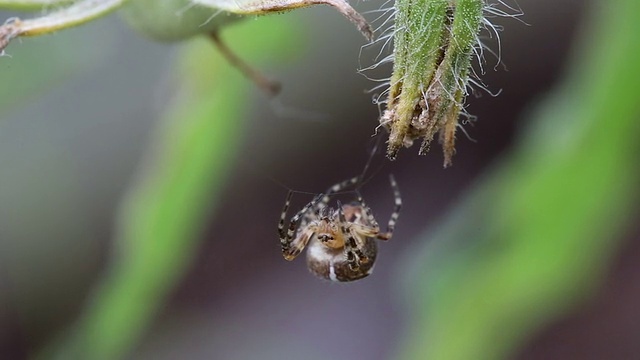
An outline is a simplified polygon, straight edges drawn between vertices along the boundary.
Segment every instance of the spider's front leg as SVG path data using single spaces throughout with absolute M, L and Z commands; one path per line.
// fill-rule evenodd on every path
M 357 231 L 361 232 L 364 235 L 370 237 L 375 237 L 380 240 L 388 240 L 392 237 L 402 206 L 402 200 L 398 185 L 397 184 L 392 174 L 389 177 L 394 196 L 394 210 L 390 217 L 387 227 L 387 231 L 384 233 L 380 233 L 380 228 L 371 211 L 360 195 L 358 198 L 358 202 L 362 205 L 363 215 L 367 217 L 368 226 L 358 225 Z
M 310 228 L 305 230 L 297 237 L 286 244 L 287 245 L 282 245 L 282 250 L 283 256 L 286 260 L 291 261 L 295 259 L 304 249 L 307 245 L 314 234 L 315 230 Z
M 289 191 L 281 215 L 278 227 L 282 252 L 285 259 L 290 261 L 299 255 L 306 246 L 313 235 L 313 228 L 310 226 L 297 237 L 295 236 L 297 229 L 299 223 L 303 217 L 309 210 L 317 205 L 321 201 L 324 194 L 317 195 L 315 198 L 304 207 L 290 220 L 288 229 L 285 232 L 285 222 L 288 209 L 293 195 L 293 191 Z
M 340 191 L 353 185 L 357 184 L 360 179 L 360 175 L 355 177 L 351 178 L 335 184 L 330 187 L 326 190 L 322 199 L 315 208 L 319 213 L 322 209 L 327 208 L 330 200 L 331 196 Z
M 7 20 L 4 25 L 0 26 L 0 52 L 14 39 L 21 36 L 35 36 L 50 33 L 59 30 L 76 26 L 90 21 L 103 16 L 120 7 L 129 0 L 80 0 L 67 7 L 44 16 L 23 20 L 15 18 Z

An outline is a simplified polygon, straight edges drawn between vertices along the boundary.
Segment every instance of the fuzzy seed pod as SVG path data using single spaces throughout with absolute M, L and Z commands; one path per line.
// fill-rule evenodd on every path
M 387 102 L 387 107 L 380 119 L 380 124 L 389 130 L 387 154 L 389 159 L 394 160 L 401 146 L 410 147 L 416 139 L 423 139 L 419 154 L 426 154 L 434 137 L 438 132 L 444 151 L 444 167 L 450 166 L 455 150 L 455 136 L 459 115 L 462 110 L 469 76 L 473 51 L 479 45 L 478 36 L 483 20 L 484 0 L 399 0 L 396 5 L 394 43 L 394 65 Z

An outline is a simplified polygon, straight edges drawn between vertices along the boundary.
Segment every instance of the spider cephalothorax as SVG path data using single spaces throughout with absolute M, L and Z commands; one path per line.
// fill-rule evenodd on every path
M 336 209 L 327 207 L 331 195 L 358 182 L 361 177 L 356 177 L 330 187 L 324 194 L 318 195 L 291 218 L 288 228 L 285 232 L 285 221 L 293 191 L 288 194 L 278 227 L 283 256 L 287 260 L 293 260 L 307 247 L 307 265 L 311 272 L 320 277 L 334 281 L 347 282 L 363 278 L 371 274 L 377 254 L 376 240 L 387 240 L 391 238 L 402 204 L 400 194 L 395 180 L 391 177 L 390 179 L 395 198 L 395 209 L 390 218 L 386 232 L 381 233 L 379 225 L 360 195 L 352 204 L 339 204 Z

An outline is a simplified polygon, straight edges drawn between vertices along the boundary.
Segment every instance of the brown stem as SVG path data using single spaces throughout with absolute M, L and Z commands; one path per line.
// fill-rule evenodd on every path
M 232 51 L 222 40 L 217 32 L 213 32 L 208 34 L 222 55 L 231 65 L 235 67 L 249 79 L 265 92 L 271 96 L 275 96 L 281 91 L 281 85 L 279 82 L 269 79 L 259 71 L 253 68 Z

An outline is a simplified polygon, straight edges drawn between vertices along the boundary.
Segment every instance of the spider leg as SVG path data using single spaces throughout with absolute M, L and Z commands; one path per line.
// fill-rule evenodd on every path
M 313 216 L 311 210 L 316 213 L 321 214 L 328 206 L 331 196 L 336 193 L 348 187 L 358 183 L 360 176 L 354 177 L 335 184 L 330 187 L 323 193 L 322 198 L 314 207 L 309 209 L 305 215 L 305 219 L 303 220 L 303 224 L 309 222 Z
M 369 226 L 356 223 L 351 223 L 351 228 L 357 235 L 367 237 L 371 237 L 375 238 L 378 237 L 379 233 L 379 226 Z
M 368 237 L 378 237 L 380 230 L 379 224 L 373 215 L 371 210 L 369 206 L 365 202 L 360 192 L 356 192 L 358 196 L 357 201 L 360 205 L 362 210 L 362 215 L 367 218 L 365 223 L 369 225 L 356 224 L 359 232 L 363 234 Z
M 81 0 L 71 4 L 67 7 L 40 17 L 24 20 L 13 18 L 6 21 L 4 25 L 0 26 L 0 53 L 7 46 L 12 39 L 21 36 L 33 36 L 50 33 L 59 30 L 68 28 L 82 24 L 104 15 L 122 6 L 127 0 Z
M 289 191 L 286 198 L 285 203 L 285 204 L 281 213 L 281 214 L 278 226 L 278 232 L 280 236 L 282 243 L 282 239 L 286 236 L 286 234 L 284 230 L 285 226 L 285 222 L 287 213 L 290 206 L 291 199 L 293 195 L 293 191 Z
M 330 200 L 330 196 L 350 186 L 357 184 L 360 179 L 360 175 L 355 177 L 351 178 L 335 184 L 326 190 L 322 199 L 316 206 L 315 210 L 320 211 L 328 206 Z
M 394 199 L 395 207 L 393 212 L 388 223 L 386 232 L 382 234 L 378 234 L 377 238 L 381 240 L 388 240 L 392 237 L 395 226 L 398 219 L 399 215 L 402 205 L 402 200 L 398 185 L 397 184 L 393 175 L 390 175 L 390 181 L 391 185 L 394 195 Z
M 398 186 L 393 175 L 390 175 L 390 181 L 394 193 L 395 207 L 387 226 L 387 231 L 384 233 L 380 233 L 380 227 L 370 208 L 365 202 L 361 195 L 358 193 L 358 201 L 361 205 L 363 214 L 366 218 L 368 226 L 360 224 L 353 224 L 354 230 L 361 235 L 368 237 L 374 237 L 385 241 L 391 239 L 402 205 L 402 201 Z
M 340 191 L 350 186 L 352 186 L 358 183 L 358 182 L 361 178 L 360 176 L 356 176 L 333 185 L 325 192 L 326 195 L 330 195 Z
M 389 182 L 391 182 L 391 188 L 393 191 L 393 196 L 395 207 L 387 225 L 387 231 L 383 234 L 378 234 L 378 239 L 383 240 L 389 240 L 393 234 L 393 230 L 394 230 L 398 221 L 398 217 L 400 216 L 400 209 L 402 209 L 402 198 L 400 195 L 400 190 L 393 175 L 389 175 Z
M 369 257 L 363 253 L 362 248 L 365 244 L 363 242 L 357 240 L 358 237 L 351 227 L 353 224 L 347 222 L 340 202 L 338 202 L 338 213 L 342 234 L 346 237 L 345 242 L 345 251 L 349 268 L 354 271 L 357 271 L 361 266 L 361 265 L 370 261 Z
M 283 256 L 288 260 L 292 260 L 305 247 L 313 233 L 306 232 L 298 239 L 295 238 L 296 230 L 300 221 L 309 209 L 313 208 L 322 198 L 324 194 L 319 194 L 310 202 L 306 205 L 295 215 L 291 219 L 287 230 L 285 232 L 285 223 L 287 212 L 289 208 L 293 192 L 289 191 L 283 208 L 278 226 L 278 230 Z M 299 251 L 295 251 L 299 248 Z
M 297 237 L 287 244 L 287 246 L 282 248 L 283 257 L 287 260 L 290 261 L 296 258 L 304 249 L 307 245 L 309 241 L 315 233 L 315 227 L 310 227 Z

